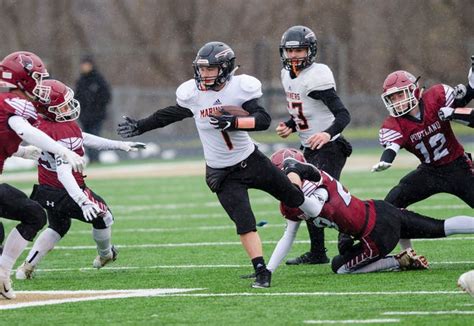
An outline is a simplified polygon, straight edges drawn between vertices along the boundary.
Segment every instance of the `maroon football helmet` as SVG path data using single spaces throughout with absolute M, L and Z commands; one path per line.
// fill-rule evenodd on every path
M 301 162 L 306 162 L 303 153 L 295 149 L 291 148 L 284 148 L 279 150 L 272 154 L 270 159 L 274 165 L 281 169 L 283 168 L 283 162 L 286 158 L 290 157 L 295 159 Z
M 19 51 L 7 55 L 0 63 L 0 83 L 7 87 L 15 88 L 17 87 L 23 91 L 35 101 L 40 101 L 47 103 L 49 99 L 50 88 L 43 85 L 43 80 L 49 76 L 49 75 L 43 62 L 38 56 L 33 53 L 25 51 Z
M 406 71 L 400 70 L 391 73 L 386 78 L 383 84 L 383 92 L 381 96 L 384 103 L 391 116 L 398 117 L 403 115 L 411 111 L 418 105 L 419 101 L 420 90 L 418 84 L 418 79 L 408 72 Z M 392 96 L 397 93 L 403 93 L 405 98 L 393 101 Z
M 43 81 L 43 85 L 50 88 L 49 104 L 47 104 L 36 102 L 34 103 L 38 113 L 53 121 L 60 122 L 72 121 L 78 118 L 80 113 L 80 103 L 74 97 L 74 91 L 61 82 L 57 80 L 50 79 Z

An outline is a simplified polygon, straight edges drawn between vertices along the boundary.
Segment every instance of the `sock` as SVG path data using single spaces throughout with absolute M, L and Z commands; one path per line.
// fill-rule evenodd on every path
M 401 239 L 399 240 L 399 244 L 400 246 L 402 251 L 407 249 L 409 248 L 413 248 L 412 244 L 411 239 Z
M 394 256 L 388 256 L 369 264 L 364 266 L 358 269 L 351 271 L 347 271 L 344 264 L 336 273 L 341 274 L 349 273 L 353 274 L 362 273 L 367 273 L 381 271 L 390 271 L 399 270 L 400 265 L 398 261 L 396 260 Z
M 60 241 L 61 237 L 56 231 L 50 228 L 48 228 L 42 231 L 34 243 L 33 247 L 30 251 L 25 261 L 31 264 L 31 265 L 36 266 L 42 259 L 46 254 L 54 248 L 55 244 Z
M 8 236 L 4 246 L 2 255 L 0 258 L 0 268 L 4 269 L 9 275 L 12 269 L 14 264 L 23 251 L 27 247 L 28 241 L 22 237 L 20 233 L 18 232 L 17 228 L 13 228 Z
M 474 233 L 474 218 L 469 216 L 454 216 L 456 217 L 449 218 L 445 220 L 444 225 L 445 235 L 448 236 L 455 234 L 470 234 Z
M 262 256 L 258 256 L 260 257 L 256 257 L 251 260 L 254 268 L 256 272 L 258 272 L 264 269 L 266 269 L 266 267 L 264 259 Z
M 104 257 L 110 254 L 111 254 L 111 227 L 108 227 L 104 229 L 97 229 L 93 228 L 92 231 L 93 237 L 95 242 L 96 242 L 98 254 L 102 257 Z

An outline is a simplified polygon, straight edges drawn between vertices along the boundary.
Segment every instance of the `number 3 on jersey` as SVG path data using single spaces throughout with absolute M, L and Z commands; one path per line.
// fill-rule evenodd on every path
M 299 130 L 304 130 L 308 129 L 308 125 L 307 120 L 303 113 L 303 103 L 301 102 L 293 102 L 289 103 L 290 110 L 295 110 L 296 112 L 291 114 L 293 118 L 297 121 L 297 123 Z

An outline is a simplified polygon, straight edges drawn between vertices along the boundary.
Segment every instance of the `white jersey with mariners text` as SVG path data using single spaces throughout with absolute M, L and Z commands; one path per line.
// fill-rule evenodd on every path
M 296 124 L 296 128 L 302 145 L 309 148 L 307 141 L 310 136 L 314 134 L 325 130 L 330 127 L 335 119 L 334 115 L 326 105 L 320 100 L 315 100 L 307 95 L 314 91 L 320 91 L 327 90 L 332 88 L 336 89 L 335 81 L 332 72 L 328 66 L 318 63 L 313 63 L 311 66 L 301 71 L 296 78 L 292 79 L 288 70 L 282 68 L 281 75 L 281 80 L 285 91 L 288 104 L 288 111 L 292 117 Z
M 180 85 L 176 92 L 178 105 L 189 109 L 193 112 L 196 125 L 203 147 L 205 160 L 208 166 L 212 168 L 223 168 L 232 166 L 246 159 L 255 150 L 255 146 L 247 131 L 238 130 L 234 131 L 221 131 L 214 128 L 209 122 L 209 116 L 216 112 L 220 107 L 228 105 L 239 106 L 250 100 L 262 97 L 261 84 L 259 80 L 249 75 L 239 75 L 232 77 L 220 91 L 212 91 L 214 90 L 202 91 L 198 90 L 194 79 L 188 81 Z

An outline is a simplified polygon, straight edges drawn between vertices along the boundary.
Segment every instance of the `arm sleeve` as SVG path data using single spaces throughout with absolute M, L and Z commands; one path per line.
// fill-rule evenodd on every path
M 296 123 L 293 118 L 289 117 L 291 118 L 285 122 L 284 121 L 285 125 L 289 128 L 291 128 L 292 132 L 296 132 L 297 131 L 296 127 Z
M 240 130 L 253 131 L 258 131 L 265 130 L 269 128 L 271 122 L 271 118 L 269 114 L 265 110 L 262 106 L 260 106 L 257 99 L 252 99 L 242 104 L 242 108 L 249 112 L 250 116 L 249 117 L 254 118 L 254 128 L 239 128 Z M 243 118 L 248 119 L 248 117 Z
M 9 126 L 16 132 L 18 136 L 28 143 L 38 147 L 43 150 L 56 154 L 62 155 L 67 149 L 56 142 L 43 132 L 40 130 L 34 127 L 23 118 L 18 116 L 11 116 L 8 121 Z
M 295 239 L 301 222 L 299 221 L 295 221 L 287 220 L 287 225 L 284 233 L 282 237 L 278 242 L 272 254 L 267 267 L 272 273 L 276 270 L 282 261 L 290 251 L 293 243 Z
M 180 121 L 186 118 L 193 117 L 192 111 L 186 108 L 182 107 L 177 104 L 177 105 L 164 108 L 157 111 L 148 117 L 138 121 L 138 128 L 141 133 L 151 130 L 163 127 L 175 122 Z
M 120 149 L 122 142 L 120 141 L 112 140 L 105 138 L 104 138 L 83 132 L 82 134 L 83 138 L 83 142 L 84 146 L 91 148 L 93 148 L 99 150 L 113 150 Z
M 472 128 L 474 127 L 474 110 L 470 108 L 456 108 L 453 113 L 452 117 L 453 121 L 466 125 Z
M 58 179 L 64 187 L 71 198 L 80 206 L 87 198 L 87 197 L 77 183 L 72 173 L 72 169 L 70 165 L 62 160 L 62 158 L 56 155 L 55 157 L 56 161 L 56 170 Z
M 329 109 L 334 115 L 335 119 L 331 126 L 326 129 L 325 132 L 329 133 L 331 137 L 333 137 L 338 134 L 342 132 L 349 123 L 351 119 L 349 111 L 346 108 L 337 94 L 334 88 L 325 90 L 319 91 L 318 90 L 310 92 L 308 96 L 316 100 L 321 100 Z

